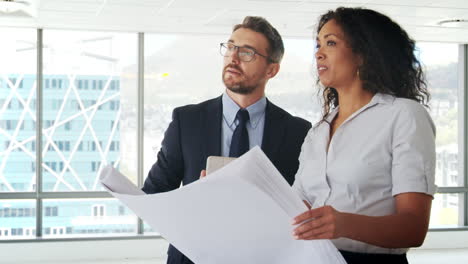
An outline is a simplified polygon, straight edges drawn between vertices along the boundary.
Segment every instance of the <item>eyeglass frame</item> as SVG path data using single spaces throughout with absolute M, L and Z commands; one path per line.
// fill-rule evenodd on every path
M 237 55 L 238 55 L 240 59 L 243 56 L 239 56 L 239 49 L 242 48 L 252 50 L 253 53 L 252 58 L 251 60 L 247 61 L 241 59 L 241 61 L 248 62 L 250 62 L 254 60 L 254 56 L 257 55 L 258 55 L 264 58 L 269 62 L 271 63 L 275 63 L 275 61 L 273 60 L 268 56 L 262 54 L 257 51 L 253 48 L 252 47 L 238 46 L 230 42 L 224 42 L 220 43 L 220 54 L 224 57 L 229 57 L 229 55 L 223 55 L 221 51 L 223 47 L 227 49 L 225 50 L 228 50 L 228 47 L 224 45 L 231 45 L 234 47 L 235 47 Z

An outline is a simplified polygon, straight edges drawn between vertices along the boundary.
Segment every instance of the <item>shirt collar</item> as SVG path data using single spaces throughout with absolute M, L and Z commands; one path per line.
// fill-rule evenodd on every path
M 223 112 L 223 116 L 225 120 L 230 128 L 234 124 L 237 113 L 240 108 L 226 93 L 223 93 L 222 98 Z M 249 113 L 251 127 L 256 129 L 256 127 L 263 116 L 264 116 L 267 102 L 266 97 L 262 97 L 262 98 L 253 104 L 247 107 L 246 109 Z
M 371 102 L 375 102 L 372 104 L 392 104 L 394 101 L 395 100 L 395 96 L 389 94 L 377 93 L 376 93 L 372 99 Z
M 372 98 L 370 102 L 354 113 L 346 120 L 348 120 L 353 118 L 365 110 L 378 104 L 392 104 L 395 99 L 396 98 L 392 95 L 379 93 L 376 93 Z M 325 117 L 326 122 L 331 123 L 334 118 L 338 112 L 339 108 L 339 106 L 335 108 Z

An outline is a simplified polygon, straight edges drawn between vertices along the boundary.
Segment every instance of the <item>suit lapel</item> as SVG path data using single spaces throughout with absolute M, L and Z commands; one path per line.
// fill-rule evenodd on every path
M 203 157 L 205 157 L 204 162 L 206 162 L 206 158 L 211 155 L 220 156 L 221 154 L 221 142 L 222 108 L 222 100 L 220 96 L 205 108 L 205 111 L 202 116 L 203 121 L 202 134 L 202 142 L 203 146 L 202 147 L 204 150 Z M 203 163 L 203 167 L 205 166 Z
M 263 138 L 262 143 L 262 149 L 272 162 L 277 159 L 276 158 L 279 152 L 282 140 L 283 140 L 286 130 L 286 125 L 283 121 L 284 115 L 279 108 L 267 100 L 267 103 L 265 115 L 265 122 Z

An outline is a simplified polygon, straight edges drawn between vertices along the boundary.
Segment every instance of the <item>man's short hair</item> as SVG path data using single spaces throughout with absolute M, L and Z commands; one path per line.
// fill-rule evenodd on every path
M 282 39 L 279 33 L 266 19 L 262 17 L 252 16 L 246 16 L 242 23 L 234 26 L 233 32 L 240 28 L 244 28 L 249 29 L 262 34 L 266 37 L 269 43 L 269 47 L 267 50 L 269 54 L 268 55 L 270 62 L 279 63 L 283 57 L 284 51 L 284 47 Z

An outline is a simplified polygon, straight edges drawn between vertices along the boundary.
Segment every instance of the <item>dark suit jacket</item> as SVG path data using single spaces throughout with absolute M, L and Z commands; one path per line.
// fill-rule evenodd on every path
M 157 162 L 153 165 L 143 186 L 143 191 L 149 194 L 169 191 L 179 188 L 181 183 L 189 184 L 199 179 L 201 170 L 205 169 L 206 161 L 208 156 L 221 156 L 222 101 L 221 96 L 213 99 L 194 105 L 189 105 L 177 108 L 173 112 L 173 119 L 165 133 L 161 148 L 157 157 Z M 309 122 L 297 117 L 294 117 L 282 109 L 276 106 L 267 100 L 264 131 L 261 148 L 290 185 L 292 185 L 299 163 L 298 159 L 303 141 L 311 126 Z M 193 263 L 172 245 L 168 249 L 168 263 Z

